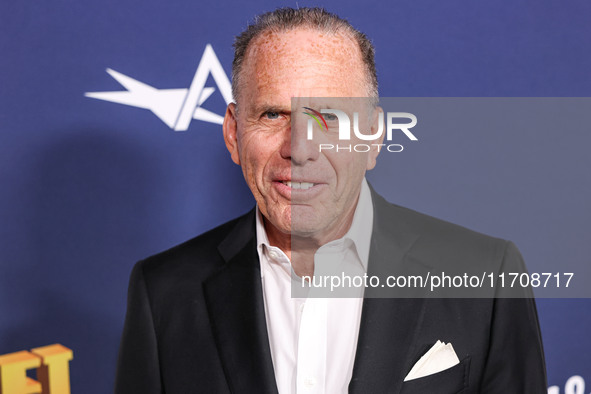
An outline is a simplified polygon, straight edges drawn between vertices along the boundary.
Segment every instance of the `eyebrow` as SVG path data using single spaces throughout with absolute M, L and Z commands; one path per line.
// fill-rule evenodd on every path
M 290 113 L 291 113 L 291 107 L 285 107 L 278 105 L 263 103 L 263 104 L 259 105 L 254 108 L 253 113 L 258 115 L 267 112 Z

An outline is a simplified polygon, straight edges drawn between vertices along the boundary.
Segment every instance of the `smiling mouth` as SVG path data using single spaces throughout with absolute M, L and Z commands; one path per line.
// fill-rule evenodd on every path
M 291 188 L 292 189 L 297 189 L 306 190 L 316 185 L 315 183 L 305 182 L 282 181 L 283 184 Z

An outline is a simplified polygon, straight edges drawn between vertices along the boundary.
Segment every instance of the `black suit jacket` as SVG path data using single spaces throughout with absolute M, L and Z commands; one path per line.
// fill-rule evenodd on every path
M 267 331 L 255 232 L 255 210 L 169 250 L 139 262 L 131 274 L 127 312 L 119 355 L 115 394 L 241 393 L 277 393 Z M 485 298 L 481 299 L 366 298 L 363 303 L 361 322 L 353 373 L 349 393 L 546 393 L 547 387 L 542 344 L 534 299 Z M 512 243 L 473 232 L 466 229 L 389 203 L 372 191 L 375 215 L 368 270 L 368 274 L 434 271 L 452 261 L 468 267 L 477 265 L 494 272 L 522 265 L 521 256 Z M 402 382 L 414 364 L 438 340 L 451 342 L 461 363 L 443 372 L 406 382 Z

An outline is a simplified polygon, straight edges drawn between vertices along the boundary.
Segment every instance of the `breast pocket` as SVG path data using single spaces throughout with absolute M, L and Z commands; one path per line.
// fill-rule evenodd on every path
M 440 372 L 420 378 L 411 380 L 403 383 L 402 387 L 401 394 L 429 393 L 430 394 L 454 394 L 459 393 L 466 388 L 468 384 L 470 357 L 466 357 L 458 364 L 450 368 Z

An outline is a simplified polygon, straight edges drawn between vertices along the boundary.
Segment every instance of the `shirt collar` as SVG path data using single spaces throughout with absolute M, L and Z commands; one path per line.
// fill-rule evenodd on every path
M 357 253 L 365 271 L 367 271 L 371 240 L 373 225 L 373 207 L 370 189 L 365 178 L 364 178 L 362 182 L 360 194 L 358 202 L 350 229 L 343 238 L 346 239 L 350 239 L 356 247 Z
M 373 224 L 373 209 L 371 193 L 365 177 L 362 181 L 360 193 L 351 226 L 347 232 L 342 238 L 330 242 L 329 244 L 342 242 L 347 239 L 352 241 L 360 261 L 365 271 L 367 271 Z M 257 250 L 260 258 L 265 252 L 265 248 L 268 250 L 277 248 L 270 245 L 263 221 L 262 215 L 257 204 L 256 215 L 256 228 Z M 263 274 L 263 270 L 261 270 L 261 275 Z

